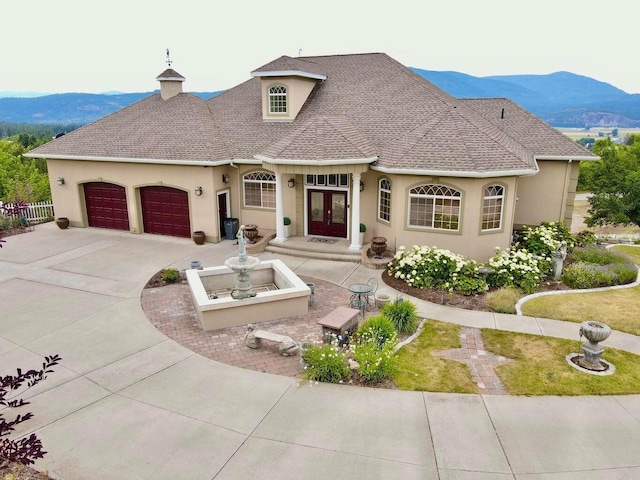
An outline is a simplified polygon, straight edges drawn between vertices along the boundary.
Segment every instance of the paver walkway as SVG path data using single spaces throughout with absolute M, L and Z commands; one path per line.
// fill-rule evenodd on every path
M 468 327 L 462 327 L 460 337 L 462 348 L 456 349 L 451 349 L 432 353 L 436 356 L 453 360 L 463 363 L 468 366 L 474 381 L 482 394 L 502 395 L 507 394 L 495 371 L 494 367 L 512 362 L 514 361 L 501 356 L 497 356 L 484 350 L 480 329 Z

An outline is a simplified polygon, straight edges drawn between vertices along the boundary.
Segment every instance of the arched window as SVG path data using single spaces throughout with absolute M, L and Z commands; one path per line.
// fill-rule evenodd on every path
M 243 177 L 244 202 L 246 206 L 269 208 L 275 208 L 276 204 L 276 179 L 274 174 L 262 171 L 247 173 Z
M 500 230 L 502 227 L 502 223 L 504 199 L 504 194 L 505 190 L 503 186 L 497 185 L 490 185 L 484 188 L 481 231 Z
M 390 221 L 391 192 L 391 182 L 386 178 L 382 178 L 379 182 L 378 214 L 378 219 L 386 222 Z
M 456 189 L 442 185 L 421 185 L 412 188 L 409 193 L 409 226 L 421 227 L 434 229 L 451 230 L 458 231 L 460 224 L 460 213 L 462 193 Z
M 269 88 L 269 113 L 287 113 L 287 87 L 280 85 L 276 85 Z

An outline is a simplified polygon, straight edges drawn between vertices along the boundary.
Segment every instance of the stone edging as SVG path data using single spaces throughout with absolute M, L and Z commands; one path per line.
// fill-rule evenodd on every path
M 550 295 L 575 294 L 598 292 L 610 290 L 630 288 L 640 285 L 640 270 L 636 264 L 638 272 L 637 278 L 634 282 L 627 284 L 608 287 L 603 287 L 587 289 L 577 289 L 545 292 L 541 292 L 522 297 L 516 304 L 516 314 L 522 316 L 522 312 L 521 308 L 524 303 L 529 300 L 540 297 Z M 608 249 L 619 244 L 614 244 L 604 247 Z M 639 245 L 624 245 L 627 246 L 640 247 Z

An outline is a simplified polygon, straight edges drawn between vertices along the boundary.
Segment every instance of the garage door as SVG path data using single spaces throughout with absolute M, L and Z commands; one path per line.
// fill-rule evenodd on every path
M 126 195 L 124 187 L 110 183 L 100 182 L 92 182 L 84 184 L 84 194 L 89 226 L 129 231 L 129 224 Z
M 149 233 L 182 237 L 190 237 L 190 223 L 187 192 L 169 187 L 153 186 L 141 188 L 141 197 L 144 231 Z

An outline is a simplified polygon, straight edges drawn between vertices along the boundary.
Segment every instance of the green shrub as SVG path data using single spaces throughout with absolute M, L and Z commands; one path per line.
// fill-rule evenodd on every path
M 585 247 L 589 245 L 593 245 L 598 244 L 598 240 L 594 233 L 588 230 L 584 230 L 574 235 L 575 247 Z
M 622 253 L 609 249 L 593 246 L 575 249 L 570 256 L 571 262 L 582 262 L 597 265 L 620 264 L 630 263 L 629 257 Z
M 515 314 L 516 310 L 515 306 L 522 295 L 520 291 L 514 287 L 504 287 L 487 293 L 486 297 L 489 307 L 494 311 L 500 313 Z
M 180 278 L 180 274 L 178 270 L 171 268 L 163 270 L 163 271 L 161 275 L 163 280 L 168 283 L 173 284 L 171 283 L 176 283 L 179 279 Z
M 374 341 L 381 347 L 386 343 L 397 338 L 397 335 L 395 327 L 392 321 L 387 317 L 381 314 L 368 318 L 357 330 L 357 335 L 358 342 L 363 342 Z
M 488 284 L 493 288 L 512 287 L 518 288 L 526 293 L 533 293 L 542 279 L 542 274 L 539 265 L 539 258 L 523 249 L 519 250 L 515 249 L 504 251 L 496 247 L 496 255 L 489 260 L 489 265 L 493 270 L 487 277 Z
M 355 359 L 359 366 L 358 371 L 360 375 L 366 382 L 377 383 L 389 378 L 395 373 L 397 366 L 396 356 L 394 350 L 396 343 L 395 339 L 388 341 L 381 346 L 378 343 L 375 338 L 371 338 L 355 345 L 353 353 Z
M 579 262 L 576 262 L 565 268 L 563 274 L 563 280 L 565 284 L 572 288 L 583 289 L 605 287 L 633 282 L 637 277 L 637 271 L 634 265 L 623 264 L 597 265 Z
M 396 330 L 401 333 L 412 334 L 416 330 L 418 322 L 417 309 L 416 305 L 408 301 L 396 301 L 386 304 L 381 310 L 381 314 L 388 318 L 393 323 Z
M 351 373 L 347 363 L 345 354 L 338 350 L 335 346 L 328 344 L 322 345 L 311 345 L 303 352 L 302 357 L 306 365 L 304 372 L 305 379 L 333 383 L 341 383 L 349 379 Z
M 543 222 L 535 228 L 525 227 L 520 241 L 516 248 L 526 250 L 530 253 L 538 256 L 545 257 L 551 255 L 562 241 L 566 242 L 568 251 L 572 250 L 574 246 L 574 240 L 569 230 L 563 223 L 557 222 Z
M 478 263 L 446 250 L 424 246 L 415 246 L 407 252 L 401 245 L 389 269 L 389 274 L 404 281 L 409 285 L 418 288 L 435 288 L 447 291 L 456 291 L 461 294 L 468 295 L 484 293 L 486 286 L 484 278 L 480 273 Z

